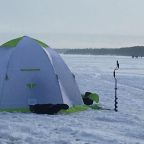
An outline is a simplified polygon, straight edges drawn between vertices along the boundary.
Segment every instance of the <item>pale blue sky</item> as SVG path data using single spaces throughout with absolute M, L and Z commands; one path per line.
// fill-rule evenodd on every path
M 20 35 L 30 35 L 43 40 L 53 47 L 61 48 L 64 47 L 116 47 L 138 45 L 144 45 L 144 21 L 143 17 L 144 13 L 144 0 L 0 0 L 0 43 L 4 42 L 4 41 Z

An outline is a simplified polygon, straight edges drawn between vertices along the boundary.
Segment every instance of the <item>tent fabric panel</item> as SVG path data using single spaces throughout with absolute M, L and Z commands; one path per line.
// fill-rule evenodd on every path
M 19 37 L 19 38 L 14 39 L 7 42 L 0 46 L 0 47 L 11 48 L 16 47 L 16 46 L 18 43 L 23 37 Z
M 73 76 L 73 75 L 67 66 L 64 62 L 63 60 L 53 49 L 49 48 L 50 49 L 46 49 L 46 50 L 51 56 L 53 63 L 54 68 L 56 73 L 58 76 L 58 77 L 62 84 L 64 89 L 65 89 L 65 92 L 73 105 L 76 105 L 83 104 L 79 89 L 76 82 L 74 77 Z
M 8 49 L 10 48 L 5 49 L 4 47 L 2 48 L 1 46 L 0 51 L 0 106 L 1 104 L 2 95 L 3 85 L 4 81 L 6 77 L 6 73 L 8 61 L 12 52 L 13 49 Z

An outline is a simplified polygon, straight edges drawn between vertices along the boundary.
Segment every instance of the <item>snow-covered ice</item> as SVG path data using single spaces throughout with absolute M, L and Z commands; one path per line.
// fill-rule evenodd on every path
M 66 62 L 72 71 L 76 76 L 81 92 L 90 91 L 97 92 L 100 96 L 100 102 L 103 107 L 111 109 L 112 110 L 103 110 L 99 111 L 89 110 L 83 112 L 66 115 L 42 115 L 32 114 L 12 113 L 0 112 L 0 144 L 67 144 L 144 144 L 144 58 L 134 59 L 130 57 L 105 56 L 75 55 L 61 55 Z M 117 74 L 118 80 L 118 108 L 119 112 L 113 112 L 114 104 L 114 87 L 113 70 L 116 64 L 116 60 L 119 60 L 120 65 L 120 69 Z

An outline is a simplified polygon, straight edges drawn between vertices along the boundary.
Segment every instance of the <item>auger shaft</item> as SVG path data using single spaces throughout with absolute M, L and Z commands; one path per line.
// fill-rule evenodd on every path
M 117 65 L 115 69 L 114 70 L 113 74 L 115 81 L 115 94 L 114 107 L 115 112 L 119 111 L 118 110 L 118 103 L 117 90 L 117 84 L 116 71 L 117 70 L 119 69 L 119 62 L 117 60 Z

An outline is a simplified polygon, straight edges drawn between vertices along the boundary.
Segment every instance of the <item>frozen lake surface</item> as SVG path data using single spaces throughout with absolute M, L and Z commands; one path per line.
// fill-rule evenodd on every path
M 113 110 L 104 110 L 98 111 L 90 110 L 78 113 L 67 115 L 56 115 L 52 116 L 46 115 L 26 114 L 18 113 L 5 113 L 7 112 L 0 113 L 0 144 L 47 144 L 45 143 L 54 144 L 144 144 L 144 58 L 134 59 L 130 57 L 105 56 L 73 55 L 61 55 L 70 68 L 75 75 L 81 91 L 83 93 L 86 91 L 90 91 L 98 93 L 100 97 L 100 102 L 103 107 L 108 108 Z M 120 65 L 120 69 L 117 74 L 118 80 L 118 106 L 119 112 L 113 112 L 114 104 L 114 87 L 113 70 L 116 64 L 116 60 L 119 60 Z

